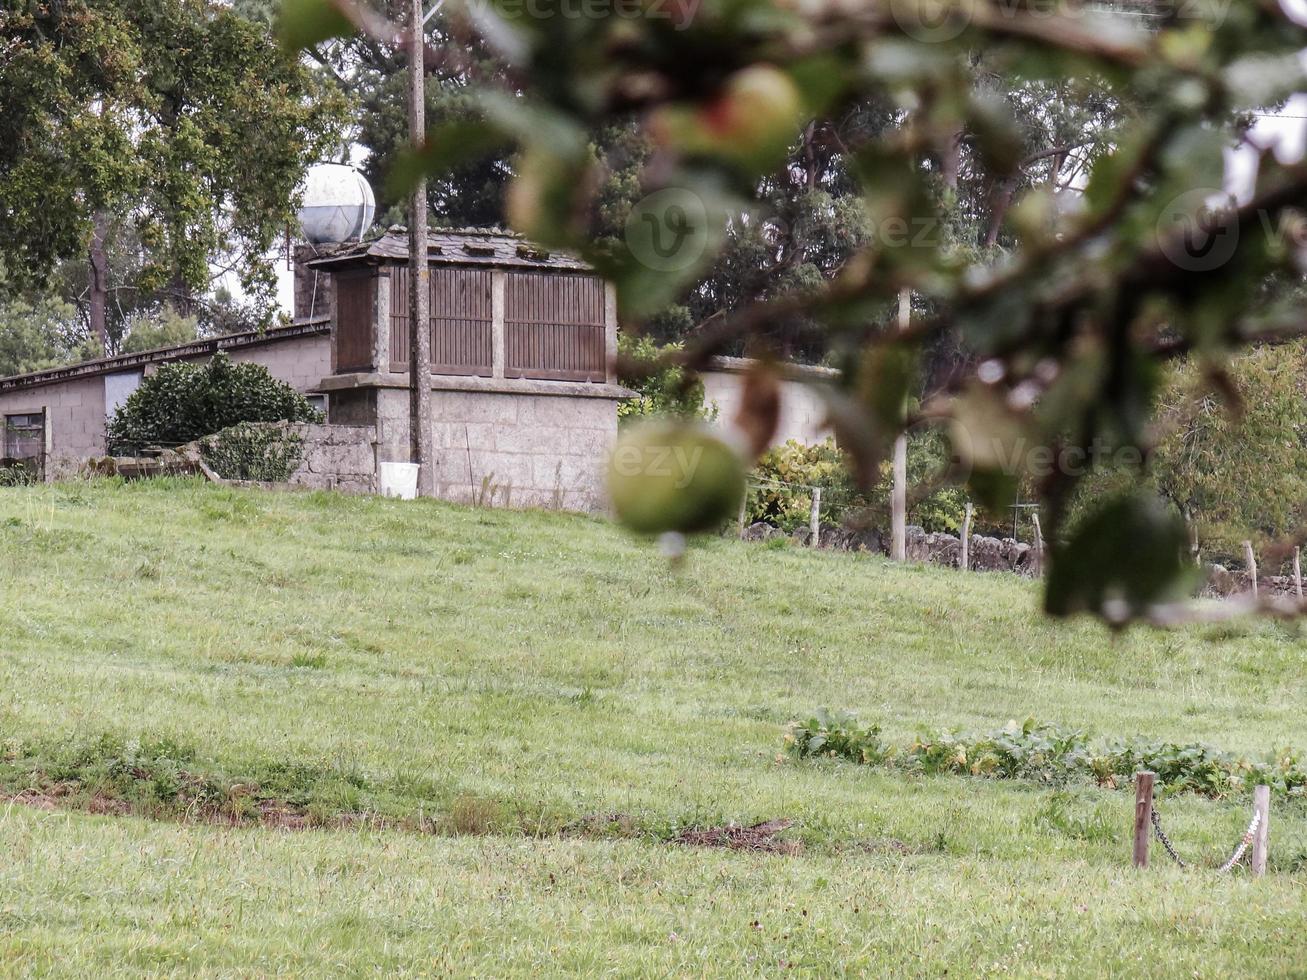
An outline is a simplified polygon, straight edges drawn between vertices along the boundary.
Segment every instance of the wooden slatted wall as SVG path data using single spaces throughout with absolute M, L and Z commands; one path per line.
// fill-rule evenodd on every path
M 505 373 L 507 377 L 558 380 L 601 382 L 606 380 L 605 292 L 601 280 L 588 275 L 531 272 L 508 274 L 505 287 Z
M 374 280 L 370 272 L 338 275 L 336 279 L 337 329 L 335 339 L 335 370 L 339 372 L 364 371 L 372 368 L 372 305 Z
M 477 269 L 433 268 L 430 274 L 430 291 L 431 369 L 435 374 L 491 376 L 493 360 L 491 270 Z M 409 317 L 409 269 L 393 266 L 390 271 L 390 343 L 391 371 L 408 371 L 410 352 Z

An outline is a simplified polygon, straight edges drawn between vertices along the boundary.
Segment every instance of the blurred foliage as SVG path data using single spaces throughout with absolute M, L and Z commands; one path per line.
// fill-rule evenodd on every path
M 1207 366 L 1193 358 L 1184 359 L 1169 374 L 1159 397 L 1154 447 L 1148 459 L 1145 481 L 1191 523 L 1203 559 L 1242 567 L 1242 540 L 1253 539 L 1260 554 L 1268 544 L 1295 535 L 1307 514 L 1307 343 L 1300 341 L 1275 347 L 1263 346 L 1225 362 L 1227 381 L 1215 388 Z M 1107 466 L 1089 477 L 1078 491 L 1075 510 L 1082 511 L 1111 492 L 1123 490 L 1136 481 L 1132 467 Z
M 675 364 L 665 364 L 666 354 L 680 350 L 679 345 L 658 345 L 649 337 L 637 337 L 624 333 L 619 335 L 618 350 L 623 368 L 619 376 L 620 383 L 637 393 L 637 397 L 621 401 L 618 408 L 619 421 L 624 423 L 635 419 L 655 416 L 712 421 L 716 415 L 715 406 L 706 406 L 703 382 Z

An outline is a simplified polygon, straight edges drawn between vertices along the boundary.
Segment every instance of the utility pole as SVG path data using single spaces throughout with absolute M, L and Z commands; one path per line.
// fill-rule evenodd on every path
M 425 179 L 418 179 L 411 193 L 408 219 L 410 278 L 410 460 L 419 465 L 417 489 L 418 496 L 432 496 L 434 492 L 434 449 L 430 373 L 429 272 L 427 228 L 427 187 Z M 409 0 L 409 107 L 410 141 L 414 147 L 421 145 L 425 138 L 425 57 L 423 0 Z
M 891 519 L 891 558 L 896 561 L 906 561 L 906 495 L 907 473 L 907 438 L 905 433 L 900 433 L 894 441 L 892 464 Z M 899 294 L 898 328 L 900 332 L 906 331 L 910 325 L 911 311 L 911 291 L 904 287 Z

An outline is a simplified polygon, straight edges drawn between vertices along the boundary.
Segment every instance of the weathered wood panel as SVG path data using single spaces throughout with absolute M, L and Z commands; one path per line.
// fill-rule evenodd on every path
M 339 372 L 370 370 L 372 366 L 372 300 L 375 280 L 369 271 L 358 273 L 337 275 L 336 282 L 337 319 L 335 337 L 335 369 Z
M 435 374 L 491 376 L 493 355 L 491 292 L 491 270 L 434 268 L 430 271 L 430 291 L 431 369 Z M 410 354 L 409 311 L 409 269 L 398 267 L 391 270 L 390 336 L 391 370 L 401 372 L 408 370 Z
M 606 380 L 605 294 L 602 282 L 594 276 L 551 273 L 509 273 L 505 286 L 505 375 L 514 378 L 602 382 Z

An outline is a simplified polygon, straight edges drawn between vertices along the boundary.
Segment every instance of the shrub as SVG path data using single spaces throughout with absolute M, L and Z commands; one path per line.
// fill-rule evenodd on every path
M 303 439 L 298 434 L 286 431 L 278 426 L 241 423 L 200 440 L 199 447 L 205 463 L 224 479 L 270 482 L 285 482 L 295 472 L 303 458 Z
M 851 474 L 847 455 L 831 438 L 819 444 L 805 445 L 792 441 L 768 451 L 757 461 L 746 503 L 747 522 L 765 521 L 788 532 L 809 523 L 811 506 L 811 486 L 822 487 L 822 522 L 831 525 L 849 524 L 885 528 L 889 526 L 892 477 L 889 462 L 884 463 L 878 484 L 866 491 L 858 487 Z M 927 486 L 944 468 L 948 449 L 937 433 L 922 433 L 911 438 L 908 447 L 909 521 L 933 532 L 958 532 L 966 503 L 965 491 L 961 487 L 942 486 L 914 499 L 911 491 L 917 486 Z
M 1061 785 L 1080 778 L 1111 787 L 1128 786 L 1135 771 L 1155 771 L 1158 784 L 1169 793 L 1190 792 L 1217 798 L 1262 783 L 1280 793 L 1301 796 L 1307 789 L 1307 769 L 1296 754 L 1285 750 L 1262 762 L 1228 753 L 1197 743 L 1158 742 L 1139 738 L 1095 740 L 1080 732 L 1038 722 L 1032 718 L 986 733 L 933 732 L 919 736 L 909 746 L 897 747 L 882 743 L 878 726 L 861 726 L 854 715 L 820 712 L 806 721 L 792 723 L 785 736 L 785 746 L 795 757 L 832 757 L 930 775 L 949 774 L 1028 780 Z
M 641 366 L 652 366 L 657 359 L 681 347 L 677 344 L 659 346 L 647 336 L 637 337 L 623 333 L 619 335 L 619 354 L 625 365 L 620 379 L 622 384 L 638 393 L 638 397 L 619 403 L 618 413 L 620 422 L 651 416 L 711 420 L 716 416 L 715 408 L 705 407 L 705 391 L 701 380 L 688 378 L 681 367 L 668 366 L 652 371 L 641 370 Z
M 243 422 L 321 422 L 320 414 L 294 389 L 275 378 L 261 365 L 232 362 L 224 353 L 218 353 L 206 364 L 175 363 L 162 365 L 156 373 L 148 377 L 108 421 L 106 429 L 110 453 L 133 453 L 149 445 L 175 446 L 207 436 Z

